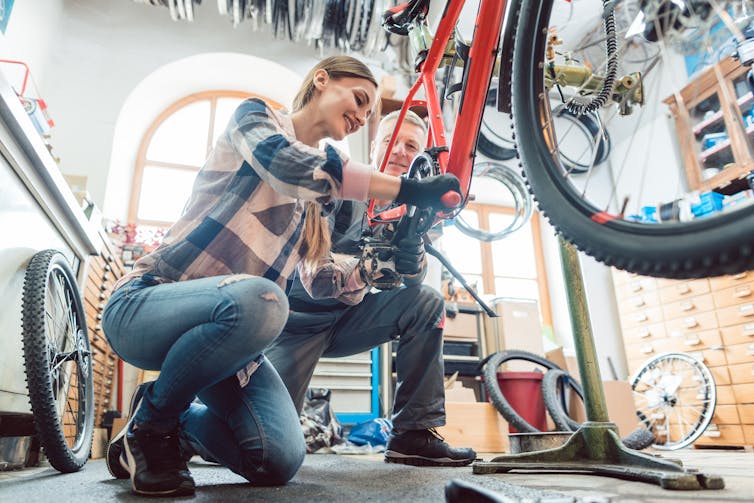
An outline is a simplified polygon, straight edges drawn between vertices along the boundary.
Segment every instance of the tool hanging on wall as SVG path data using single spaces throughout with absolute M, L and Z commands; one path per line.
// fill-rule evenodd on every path
M 18 76 L 20 83 L 16 83 L 13 88 L 35 127 L 41 136 L 47 136 L 54 125 L 54 123 L 49 114 L 46 103 L 39 95 L 38 88 L 32 77 L 28 66 L 25 62 L 13 60 L 0 59 L 0 64 L 5 65 L 10 65 L 6 73 L 9 78 L 13 79 L 14 76 Z

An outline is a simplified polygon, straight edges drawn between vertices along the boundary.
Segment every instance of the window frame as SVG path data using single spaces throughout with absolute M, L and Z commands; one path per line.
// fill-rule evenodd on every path
M 207 147 L 206 152 L 208 156 L 213 147 L 212 141 L 218 100 L 225 98 L 240 98 L 245 99 L 257 97 L 265 101 L 276 110 L 284 108 L 281 104 L 265 96 L 249 92 L 233 90 L 213 90 L 190 94 L 174 102 L 160 112 L 147 129 L 139 145 L 132 180 L 127 217 L 127 221 L 134 224 L 161 227 L 168 227 L 176 222 L 142 219 L 137 218 L 145 169 L 148 164 L 152 166 L 191 171 L 198 173 L 202 166 L 192 166 L 161 161 L 149 160 L 146 155 L 154 135 L 166 120 L 184 107 L 200 101 L 209 101 L 210 107 L 207 134 Z
M 548 285 L 548 280 L 544 257 L 543 244 L 541 233 L 541 223 L 538 211 L 533 211 L 530 220 L 532 239 L 532 246 L 535 256 L 536 277 L 539 299 L 539 306 L 543 325 L 552 327 L 552 311 Z M 495 292 L 495 274 L 492 255 L 492 243 L 480 241 L 482 269 L 481 275 L 485 292 Z M 475 211 L 478 215 L 480 229 L 489 231 L 489 217 L 491 213 L 513 215 L 515 211 L 512 207 L 470 202 L 465 209 Z

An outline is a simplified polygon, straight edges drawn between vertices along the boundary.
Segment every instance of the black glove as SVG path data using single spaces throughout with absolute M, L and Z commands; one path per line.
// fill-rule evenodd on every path
M 423 239 L 419 236 L 414 236 L 410 237 L 405 237 L 399 240 L 397 244 L 397 249 L 394 253 L 395 270 L 400 274 L 411 275 L 415 275 L 422 271 L 425 253 Z
M 445 207 L 440 198 L 446 193 L 450 191 L 454 191 L 460 194 L 460 183 L 457 177 L 452 174 L 447 173 L 440 175 L 419 179 L 401 178 L 401 184 L 399 192 L 395 200 L 396 203 L 413 205 L 419 208 L 424 208 L 428 207 L 441 208 Z

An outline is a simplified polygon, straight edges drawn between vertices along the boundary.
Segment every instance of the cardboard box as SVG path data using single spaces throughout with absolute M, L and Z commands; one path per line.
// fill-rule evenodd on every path
M 477 315 L 469 313 L 459 313 L 453 318 L 446 316 L 443 335 L 446 340 L 460 340 L 478 342 L 478 334 Z
M 491 403 L 483 402 L 468 403 L 464 402 L 452 402 L 446 401 L 445 405 L 446 411 L 446 425 L 436 429 L 451 446 L 462 447 L 470 447 L 479 453 L 501 453 L 509 451 L 508 432 L 508 424 L 500 414 L 496 411 Z
M 623 381 L 619 381 L 608 380 L 602 382 L 603 390 L 605 397 L 609 420 L 617 425 L 621 437 L 626 436 L 639 427 L 639 421 L 636 412 L 636 408 L 630 383 Z M 572 393 L 572 398 L 569 405 L 572 417 L 575 421 L 582 422 L 586 421 L 586 413 L 582 401 Z
M 106 448 L 108 441 L 108 436 L 106 428 L 94 428 L 93 438 L 91 451 L 90 455 L 91 459 L 97 459 L 105 457 Z
M 491 306 L 499 316 L 495 318 L 484 315 L 484 356 L 496 352 L 506 350 L 522 350 L 534 353 L 538 355 L 544 355 L 544 347 L 542 338 L 538 304 L 536 301 L 521 299 L 499 298 L 492 301 Z M 515 361 L 504 366 L 502 370 L 517 371 L 528 371 L 532 370 L 532 364 L 520 361 Z
M 113 424 L 111 430 L 110 438 L 111 438 L 118 434 L 125 426 L 129 418 L 120 417 L 122 418 L 113 418 Z

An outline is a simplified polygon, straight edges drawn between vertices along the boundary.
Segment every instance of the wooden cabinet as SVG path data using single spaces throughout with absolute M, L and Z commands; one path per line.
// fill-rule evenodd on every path
M 715 380 L 717 393 L 717 404 L 715 414 L 708 428 L 694 444 L 714 446 L 754 446 L 754 294 L 754 272 L 728 276 L 687 281 L 647 278 L 620 271 L 613 271 L 613 278 L 630 375 L 634 374 L 648 359 L 664 352 L 686 352 L 702 360 L 709 368 Z
M 715 190 L 730 194 L 748 188 L 743 178 L 754 169 L 754 97 L 746 81 L 746 75 L 749 69 L 730 57 L 704 71 L 677 94 L 672 95 L 664 100 L 668 105 L 675 122 L 682 157 L 690 190 L 708 191 Z
M 93 359 L 93 370 L 95 413 L 95 427 L 101 427 L 104 412 L 117 408 L 116 398 L 117 366 L 118 358 L 107 342 L 102 327 L 102 315 L 105 304 L 109 298 L 113 288 L 118 279 L 125 274 L 125 269 L 109 239 L 101 234 L 102 244 L 100 253 L 92 256 L 87 260 L 87 267 L 86 278 L 82 292 Z

